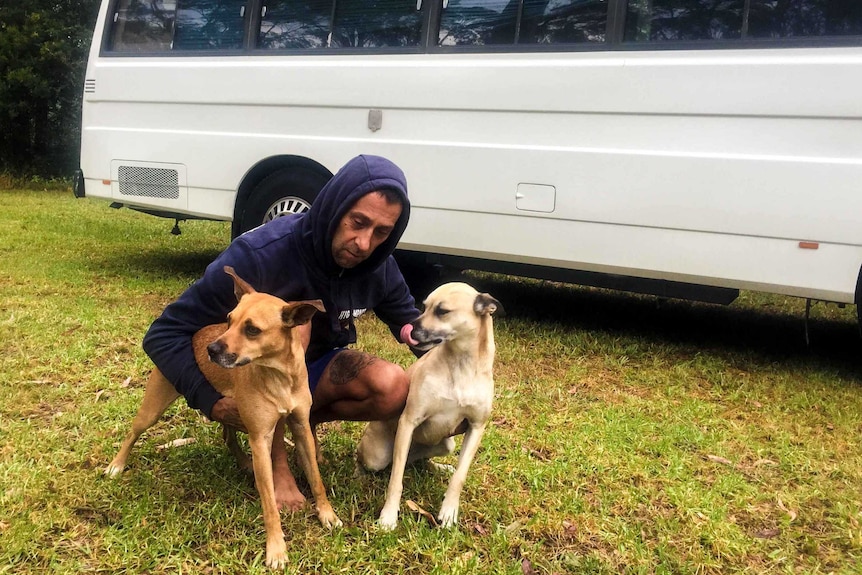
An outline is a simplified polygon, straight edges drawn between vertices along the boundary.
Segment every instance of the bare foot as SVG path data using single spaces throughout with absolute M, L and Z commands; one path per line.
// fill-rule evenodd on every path
M 306 504 L 306 497 L 299 491 L 294 478 L 289 468 L 286 463 L 282 465 L 275 466 L 273 470 L 273 479 L 276 502 L 279 510 L 287 510 L 291 512 L 295 512 L 303 509 Z

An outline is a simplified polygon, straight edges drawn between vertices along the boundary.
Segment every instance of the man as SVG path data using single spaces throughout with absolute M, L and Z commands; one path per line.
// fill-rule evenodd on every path
M 155 364 L 189 403 L 211 419 L 243 429 L 234 399 L 223 397 L 206 380 L 194 360 L 191 342 L 193 334 L 206 325 L 223 322 L 236 303 L 232 280 L 222 269 L 227 264 L 257 290 L 289 300 L 322 299 L 327 313 L 317 313 L 302 333 L 313 403 L 311 415 L 312 428 L 321 422 L 336 420 L 382 420 L 398 416 L 406 401 L 408 381 L 402 367 L 345 346 L 356 342 L 355 319 L 371 308 L 398 339 L 401 329 L 420 315 L 392 254 L 408 223 L 410 206 L 403 172 L 389 160 L 374 156 L 358 156 L 347 163 L 322 189 L 311 209 L 302 215 L 279 218 L 240 236 L 208 266 L 203 277 L 190 287 L 155 320 L 144 338 L 143 347 Z M 289 469 L 283 441 L 274 441 L 272 452 L 276 498 L 280 508 L 300 509 L 305 501 Z M 275 430 L 277 439 L 284 436 L 283 422 Z

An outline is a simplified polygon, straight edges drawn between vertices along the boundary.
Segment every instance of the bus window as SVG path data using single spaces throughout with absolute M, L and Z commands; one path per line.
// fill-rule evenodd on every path
M 294 0 L 266 1 L 258 37 L 258 47 L 262 49 L 308 49 L 323 48 L 327 46 L 332 8 L 332 0 L 307 0 L 298 2 Z
M 114 17 L 114 23 L 111 36 L 111 50 L 119 52 L 153 52 L 170 50 L 173 34 L 176 9 L 176 0 L 157 0 L 153 1 L 133 0 L 119 0 Z
M 682 3 L 677 0 L 629 0 L 626 21 L 625 40 L 638 42 L 649 41 L 653 42 L 668 41 L 737 39 L 741 36 L 743 18 L 744 0 L 696 0 Z
M 258 47 L 264 49 L 364 48 L 419 46 L 421 40 L 422 22 L 422 12 L 416 8 L 416 0 L 380 0 L 370 5 L 362 0 L 312 0 L 304 2 L 284 1 L 267 1 L 261 22 Z
M 449 46 L 511 44 L 515 43 L 515 36 L 518 7 L 518 2 L 513 0 L 451 0 L 442 12 L 438 40 L 438 46 Z
M 361 0 L 339 0 L 336 4 L 335 19 L 333 27 L 332 47 L 353 48 L 398 47 L 418 46 L 420 42 L 422 23 L 422 12 L 416 9 L 416 0 L 380 0 L 371 4 Z
M 438 46 L 470 46 L 528 44 L 552 44 L 594 42 L 604 42 L 607 24 L 607 3 L 601 0 L 451 0 L 442 13 L 438 41 Z
M 594 42 L 604 42 L 607 23 L 607 2 L 600 0 L 524 0 L 518 39 L 518 43 L 548 44 Z
M 625 40 L 641 42 L 760 38 L 769 39 L 857 35 L 862 34 L 862 3 L 857 0 L 739 0 L 695 0 L 681 5 L 678 0 L 629 0 L 625 28 Z
M 110 49 L 115 52 L 167 52 L 173 50 L 237 50 L 243 48 L 244 22 L 243 10 L 246 0 L 227 0 L 218 2 L 211 0 L 158 0 L 147 2 L 140 0 L 119 0 L 115 14 L 111 37 Z
M 239 49 L 243 48 L 244 23 L 243 10 L 246 0 L 232 0 L 215 2 L 211 0 L 179 0 L 176 19 L 176 30 L 173 43 L 173 50 L 204 50 Z
M 748 36 L 759 38 L 778 38 L 824 36 L 858 35 L 862 33 L 862 3 L 857 0 L 798 0 L 791 2 L 780 2 L 776 0 L 752 0 L 748 25 Z

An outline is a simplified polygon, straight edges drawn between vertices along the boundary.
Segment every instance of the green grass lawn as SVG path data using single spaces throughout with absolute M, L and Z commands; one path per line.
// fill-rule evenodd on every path
M 491 425 L 466 483 L 458 529 L 437 530 L 403 504 L 398 529 L 384 533 L 375 528 L 389 473 L 355 476 L 353 454 L 362 424 L 330 423 L 320 430 L 326 462 L 321 469 L 331 502 L 346 526 L 330 534 L 309 512 L 283 516 L 291 573 L 578 573 L 753 573 L 862 573 L 862 349 L 853 309 L 817 303 L 812 309 L 811 346 L 804 345 L 803 300 L 747 293 L 727 308 L 475 273 L 465 279 L 499 299 L 508 313 L 497 320 L 496 404 Z M 102 476 L 137 408 L 150 365 L 139 344 L 151 320 L 192 281 L 228 242 L 230 224 L 196 221 L 181 224 L 183 235 L 169 235 L 173 222 L 74 198 L 69 191 L 0 191 L 0 573 L 263 573 L 264 532 L 257 493 L 222 444 L 219 429 L 179 401 L 140 441 L 123 476 L 113 481 Z M 406 472 L 404 497 L 436 514 L 449 478 L 414 467 Z M 360 347 L 406 366 L 413 356 L 370 314 L 360 321 Z M 163 450 L 159 447 L 177 438 L 195 438 L 195 443 Z

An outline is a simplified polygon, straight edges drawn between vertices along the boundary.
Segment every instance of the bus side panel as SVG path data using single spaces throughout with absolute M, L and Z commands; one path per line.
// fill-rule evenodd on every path
M 857 247 L 838 244 L 821 244 L 817 250 L 800 249 L 797 242 L 774 239 L 634 226 L 621 226 L 591 222 L 579 222 L 418 208 L 400 245 L 404 249 L 422 251 L 432 237 L 436 253 L 483 258 L 561 268 L 769 292 L 853 304 L 853 292 L 846 287 L 856 282 L 862 250 Z M 541 243 L 545 248 L 541 255 L 525 248 L 525 244 Z

